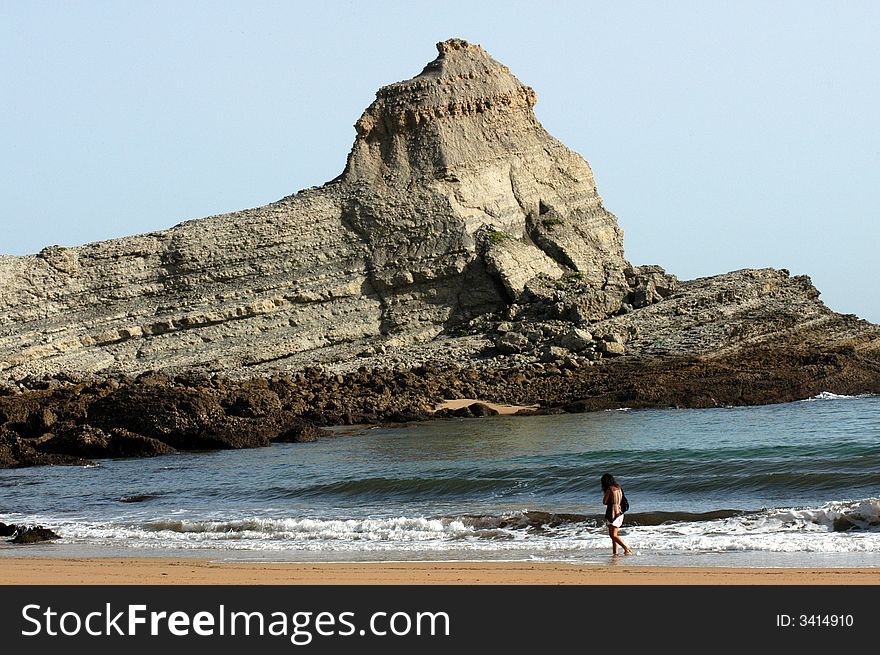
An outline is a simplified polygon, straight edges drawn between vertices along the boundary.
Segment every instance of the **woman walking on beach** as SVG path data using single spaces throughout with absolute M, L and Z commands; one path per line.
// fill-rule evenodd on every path
M 600 481 L 603 492 L 603 502 L 607 507 L 605 514 L 606 523 L 612 543 L 612 552 L 614 556 L 618 556 L 618 544 L 624 549 L 624 553 L 628 555 L 633 552 L 618 535 L 618 530 L 622 525 L 624 518 L 624 514 L 620 504 L 623 497 L 623 490 L 611 474 L 607 473 L 602 476 Z

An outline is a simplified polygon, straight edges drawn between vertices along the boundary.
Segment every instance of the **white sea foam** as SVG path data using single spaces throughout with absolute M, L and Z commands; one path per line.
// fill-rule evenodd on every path
M 874 552 L 880 549 L 880 497 L 848 502 L 834 502 L 813 508 L 779 508 L 715 521 L 667 524 L 633 529 L 640 548 L 647 549 L 690 551 L 742 551 L 839 553 L 852 552 Z
M 808 402 L 828 400 L 857 399 L 871 397 L 871 394 L 847 395 L 841 395 L 826 391 L 823 391 L 815 396 L 805 399 L 799 402 Z
M 59 532 L 68 543 L 153 549 L 209 549 L 359 553 L 376 553 L 396 551 L 468 551 L 485 554 L 519 551 L 539 557 L 555 554 L 608 550 L 608 537 L 605 528 L 591 521 L 566 523 L 552 528 L 497 527 L 504 521 L 475 521 L 465 518 L 398 517 L 347 519 L 295 518 L 173 519 L 141 523 L 93 522 L 79 519 L 53 520 L 48 517 L 33 517 Z M 630 545 L 643 551 L 708 552 L 733 551 L 827 553 L 880 552 L 880 497 L 859 500 L 834 502 L 817 507 L 776 508 L 715 520 L 669 522 L 650 526 L 624 525 L 623 534 Z
M 225 521 L 165 521 L 142 524 L 104 524 L 72 523 L 58 528 L 72 542 L 152 548 L 224 548 L 250 550 L 364 551 L 399 550 L 419 550 L 425 548 L 465 547 L 467 541 L 505 540 L 516 537 L 515 531 L 487 530 L 468 526 L 460 519 L 438 519 L 419 517 L 396 517 L 380 519 L 351 519 L 347 520 L 308 518 L 252 519 Z M 476 549 L 481 550 L 478 544 L 472 544 Z

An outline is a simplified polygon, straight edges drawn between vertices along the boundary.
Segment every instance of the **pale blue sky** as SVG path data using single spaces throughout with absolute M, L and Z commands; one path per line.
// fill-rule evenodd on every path
M 0 198 L 0 254 L 26 254 L 49 244 L 71 245 L 169 227 L 183 220 L 260 205 L 337 176 L 354 138 L 353 125 L 379 86 L 411 77 L 436 55 L 434 43 L 456 35 L 480 44 L 538 92 L 537 116 L 548 131 L 590 161 L 606 205 L 624 228 L 627 257 L 635 264 L 658 263 L 684 279 L 746 267 L 773 266 L 810 274 L 831 308 L 880 322 L 876 251 L 880 242 L 880 2 L 458 2 L 4 2 L 0 3 Z

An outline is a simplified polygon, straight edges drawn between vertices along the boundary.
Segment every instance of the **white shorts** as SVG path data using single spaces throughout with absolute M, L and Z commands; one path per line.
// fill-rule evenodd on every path
M 606 525 L 616 527 L 621 527 L 624 519 L 624 514 L 620 514 L 620 515 L 616 517 L 613 521 L 606 521 Z

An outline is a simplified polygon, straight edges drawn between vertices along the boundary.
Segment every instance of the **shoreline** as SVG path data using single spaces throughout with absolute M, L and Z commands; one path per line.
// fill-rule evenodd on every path
M 408 369 L 367 369 L 334 374 L 319 368 L 239 380 L 153 372 L 136 376 L 69 376 L 28 381 L 28 386 L 8 387 L 0 380 L 0 468 L 48 465 L 85 465 L 102 458 L 148 457 L 177 451 L 192 452 L 263 447 L 272 443 L 314 441 L 330 435 L 332 426 L 399 425 L 445 417 L 579 413 L 625 408 L 699 408 L 764 405 L 807 399 L 825 392 L 841 395 L 880 394 L 880 381 L 872 365 L 848 352 L 829 352 L 822 366 L 804 366 L 806 350 L 786 347 L 768 351 L 756 348 L 711 359 L 627 355 L 597 362 L 571 357 L 546 364 L 470 362 L 466 367 L 422 365 Z
M 8 557 L 0 559 L 0 585 L 389 585 L 727 585 L 880 585 L 880 568 L 761 568 L 642 566 L 623 559 L 607 564 L 580 564 L 557 562 L 491 561 L 379 562 L 320 562 L 306 563 L 221 561 L 204 558 L 91 558 L 83 557 L 49 558 Z

